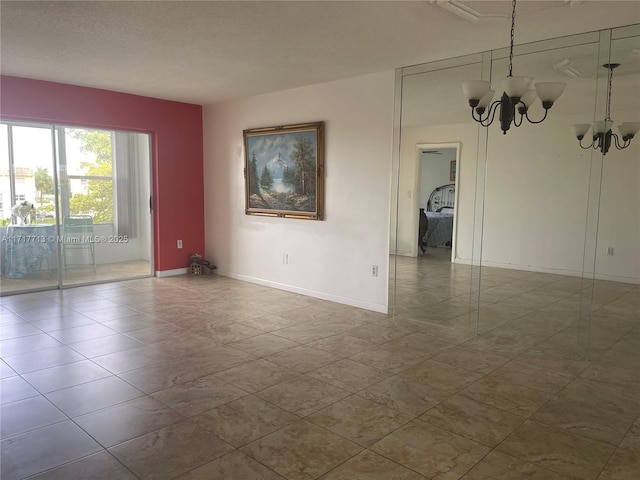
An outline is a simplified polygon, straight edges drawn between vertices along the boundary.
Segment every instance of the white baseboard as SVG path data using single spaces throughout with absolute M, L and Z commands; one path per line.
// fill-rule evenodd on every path
M 323 292 L 280 283 L 241 274 L 230 272 L 226 272 L 218 270 L 216 274 L 244 281 L 303 295 L 342 304 L 386 314 L 388 313 L 388 305 L 377 304 Z
M 506 264 L 495 262 L 483 262 L 481 266 L 489 267 L 543 273 L 576 277 L 591 278 L 592 274 L 594 279 L 633 284 L 640 284 L 640 279 L 636 278 L 596 273 L 594 276 L 591 272 L 586 272 L 570 270 L 538 267 L 512 264 Z M 457 258 L 454 263 L 476 266 L 480 266 L 480 262 L 476 260 L 463 259 Z
M 178 269 L 160 271 L 156 271 L 155 274 L 156 277 L 166 277 L 184 275 L 188 273 L 188 268 L 182 268 Z

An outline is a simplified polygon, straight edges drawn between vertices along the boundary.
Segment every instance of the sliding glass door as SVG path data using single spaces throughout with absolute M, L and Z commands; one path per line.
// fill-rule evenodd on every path
M 0 128 L 0 215 L 1 222 L 0 233 L 1 270 L 2 276 L 0 285 L 2 294 L 29 289 L 39 289 L 56 288 L 59 283 L 57 244 L 56 240 L 58 235 L 55 202 L 55 163 L 53 144 L 52 127 L 45 125 L 25 125 L 1 123 Z
M 2 205 L 2 294 L 110 281 L 152 275 L 152 250 L 150 200 L 150 149 L 149 134 L 52 125 L 42 126 L 2 123 L 2 155 L 0 164 Z M 22 216 L 18 211 L 22 202 L 28 214 Z

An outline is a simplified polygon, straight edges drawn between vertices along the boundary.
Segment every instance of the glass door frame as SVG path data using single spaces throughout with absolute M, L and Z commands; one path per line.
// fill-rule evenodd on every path
M 9 166 L 11 202 L 12 206 L 15 192 L 15 154 L 13 142 L 12 127 L 24 127 L 48 129 L 51 135 L 53 191 L 56 243 L 56 281 L 50 285 L 4 291 L 0 292 L 1 296 L 62 289 L 136 279 L 152 277 L 155 271 L 154 258 L 155 240 L 154 217 L 151 201 L 153 189 L 153 133 L 144 131 L 124 130 L 105 128 L 92 126 L 70 125 L 37 121 L 14 120 L 10 118 L 1 118 L 0 122 L 7 127 L 7 153 Z M 148 216 L 148 221 L 144 222 L 148 229 L 148 256 L 149 268 L 147 273 L 125 277 L 90 280 L 70 284 L 65 282 L 63 268 L 64 264 L 63 259 L 62 243 L 58 240 L 62 239 L 62 217 L 63 211 L 61 203 L 62 190 L 60 186 L 62 169 L 60 163 L 61 149 L 65 148 L 64 131 L 69 128 L 88 130 L 97 130 L 146 135 L 146 152 L 147 160 L 140 163 L 145 167 L 144 177 L 147 179 L 143 182 L 148 185 L 148 199 L 139 198 L 141 212 Z M 113 180 L 115 189 L 116 178 L 114 174 Z

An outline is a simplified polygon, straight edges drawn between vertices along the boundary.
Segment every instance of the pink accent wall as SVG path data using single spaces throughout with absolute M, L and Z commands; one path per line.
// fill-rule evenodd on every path
M 190 254 L 197 253 L 204 254 L 204 207 L 202 106 L 163 100 L 97 89 L 8 76 L 0 76 L 0 117 L 7 120 L 37 121 L 67 125 L 136 131 L 152 134 L 152 167 L 154 206 L 154 258 L 156 271 L 170 270 L 187 267 Z M 175 243 L 179 239 L 183 240 L 183 249 L 178 250 Z

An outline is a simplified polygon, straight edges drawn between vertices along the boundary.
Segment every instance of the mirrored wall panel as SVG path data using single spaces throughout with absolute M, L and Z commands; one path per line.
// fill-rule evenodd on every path
M 493 100 L 499 100 L 504 89 L 500 81 L 509 74 L 509 49 L 505 49 L 399 70 L 399 127 L 394 175 L 395 196 L 392 208 L 392 300 L 396 314 L 410 319 L 465 330 L 476 335 L 470 346 L 477 350 L 510 357 L 528 352 L 533 357 L 550 353 L 594 358 L 605 355 L 640 358 L 631 345 L 640 333 L 640 138 L 628 138 L 640 121 L 640 28 L 635 26 L 554 39 L 515 47 L 511 68 L 514 76 L 531 76 L 534 83 L 565 83 L 563 92 L 547 109 L 534 94 L 520 126 L 520 113 L 508 129 L 500 126 L 500 106 L 491 125 L 479 126 L 461 89 L 467 80 L 486 80 L 496 92 Z M 612 353 L 612 345 L 623 345 L 622 353 Z M 536 94 L 545 96 L 543 84 Z M 609 133 L 609 118 L 614 125 Z

